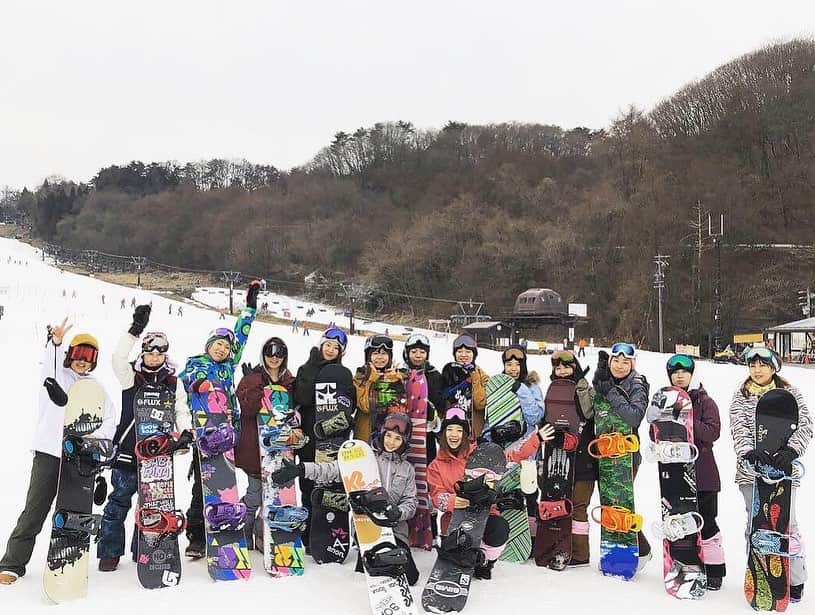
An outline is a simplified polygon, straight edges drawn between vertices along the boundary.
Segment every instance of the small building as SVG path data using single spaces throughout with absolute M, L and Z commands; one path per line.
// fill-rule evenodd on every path
M 485 321 L 470 324 L 461 328 L 462 333 L 466 333 L 474 337 L 479 347 L 494 350 L 502 350 L 510 345 L 518 343 L 518 332 L 508 323 L 497 321 Z
M 782 357 L 784 361 L 796 363 L 809 363 L 815 360 L 815 317 L 812 317 L 767 328 L 764 332 L 769 344 L 772 344 L 773 349 Z

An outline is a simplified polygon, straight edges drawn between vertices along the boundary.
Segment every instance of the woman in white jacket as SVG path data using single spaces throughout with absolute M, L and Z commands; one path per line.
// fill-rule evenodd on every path
M 7 543 L 5 553 L 0 562 L 0 584 L 11 584 L 24 575 L 33 550 L 36 538 L 40 532 L 56 495 L 60 465 L 65 408 L 53 402 L 44 387 L 39 392 L 37 421 L 34 433 L 33 450 L 34 456 L 25 506 Z M 60 325 L 49 329 L 50 335 L 44 352 L 42 377 L 55 379 L 63 391 L 70 393 L 71 386 L 81 380 L 96 380 L 90 373 L 97 365 L 99 344 L 93 336 L 83 333 L 74 336 L 67 350 L 62 354 L 61 347 L 64 337 L 73 325 L 67 325 L 67 317 Z M 113 439 L 118 414 L 110 397 L 105 391 L 104 416 L 101 426 L 88 436 L 94 438 Z

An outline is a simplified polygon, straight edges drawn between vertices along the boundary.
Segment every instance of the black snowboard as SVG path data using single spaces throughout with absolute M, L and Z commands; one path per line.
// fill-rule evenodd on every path
M 174 586 L 181 581 L 181 563 L 177 532 L 165 533 L 138 531 L 137 577 L 143 587 L 151 589 Z M 137 515 L 146 510 L 175 511 L 173 459 L 171 454 L 164 454 L 137 461 L 138 493 Z M 135 436 L 137 444 L 145 439 L 162 433 L 169 434 L 173 429 L 175 421 L 175 391 L 165 386 L 145 385 L 137 390 L 134 399 Z
M 354 408 L 355 392 L 352 375 L 348 369 L 338 364 L 329 364 L 322 368 L 315 379 L 315 462 L 335 462 L 340 445 L 349 438 L 351 427 L 350 418 Z M 312 557 L 319 563 L 342 563 L 347 556 L 350 546 L 348 505 L 344 487 L 340 482 L 327 485 L 317 485 L 312 493 L 312 507 L 309 531 L 309 544 Z M 321 425 L 327 427 L 322 438 L 319 432 Z
M 790 552 L 790 541 L 784 538 L 789 532 L 792 480 L 786 479 L 775 482 L 768 482 L 758 476 L 754 481 L 751 530 L 748 546 L 748 558 L 744 589 L 746 599 L 755 610 L 786 610 L 789 600 L 789 557 L 761 553 L 754 543 L 759 535 L 765 531 L 776 532 L 782 537 L 778 545 L 778 552 Z M 798 405 L 794 395 L 783 389 L 773 389 L 762 396 L 757 404 L 755 420 L 755 449 L 772 455 L 785 445 L 798 426 Z M 783 475 L 776 468 L 765 466 L 757 468 L 772 477 Z
M 466 419 L 470 427 L 470 434 L 473 434 L 472 423 L 473 406 L 472 395 L 472 372 L 460 364 L 452 362 L 445 365 L 442 371 L 442 377 L 444 385 L 443 393 L 447 407 L 453 406 L 457 406 L 464 411 Z
M 443 613 L 463 610 L 468 598 L 475 568 L 462 566 L 450 560 L 439 557 L 431 572 L 422 594 L 422 606 L 426 612 Z M 466 462 L 465 480 L 474 480 L 484 475 L 488 482 L 497 483 L 507 468 L 503 448 L 498 444 L 487 442 L 479 445 Z M 448 535 L 461 527 L 469 538 L 469 543 L 477 549 L 480 545 L 490 512 L 488 507 L 476 509 L 469 507 L 465 509 L 456 509 L 453 513 L 448 530 Z

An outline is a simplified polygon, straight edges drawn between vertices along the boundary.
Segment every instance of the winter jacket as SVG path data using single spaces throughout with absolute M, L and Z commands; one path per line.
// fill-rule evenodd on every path
M 431 498 L 434 507 L 443 513 L 441 521 L 442 534 L 446 534 L 455 508 L 455 483 L 463 478 L 468 458 L 476 448 L 477 444 L 464 441 L 463 447 L 469 447 L 458 456 L 454 456 L 445 447 L 440 447 L 437 456 L 428 466 L 427 475 Z M 490 514 L 498 515 L 497 507 L 493 506 Z
M 535 431 L 544 414 L 543 408 L 538 403 L 528 385 L 518 381 L 518 389 L 516 393 L 520 401 L 523 418 L 526 425 L 525 435 L 529 435 Z
M 542 410 L 544 407 L 544 400 L 543 393 L 541 387 L 537 384 L 526 383 L 536 403 L 538 403 Z
M 394 371 L 388 372 L 384 371 L 372 370 L 367 365 L 357 369 L 353 379 L 356 395 L 356 411 L 354 431 L 354 438 L 370 443 L 371 433 L 371 409 L 376 407 L 376 401 L 377 393 L 375 384 L 381 380 L 392 382 L 402 380 L 402 374 Z
M 638 429 L 645 415 L 649 402 L 649 396 L 650 386 L 645 377 L 633 369 L 627 376 L 615 384 L 608 393 L 606 397 L 613 411 L 626 423 L 630 426 L 634 435 L 638 438 Z M 641 461 L 641 455 L 638 451 L 633 454 L 634 469 L 638 467 Z
M 417 495 L 414 468 L 406 459 L 406 454 L 391 453 L 375 450 L 375 454 L 383 487 L 388 494 L 390 503 L 398 507 L 400 511 L 400 519 L 398 524 L 394 529 L 395 537 L 406 544 L 409 544 L 409 536 L 408 521 L 414 517 L 417 506 Z M 319 484 L 327 484 L 341 482 L 339 469 L 336 462 L 320 463 L 306 462 L 305 467 L 305 477 Z
M 33 436 L 32 450 L 60 458 L 61 454 L 65 408 L 57 406 L 52 402 L 45 387 L 39 386 L 37 418 Z M 81 376 L 69 368 L 63 367 L 64 349 L 62 345 L 56 347 L 51 340 L 46 346 L 43 356 L 40 382 L 52 376 L 69 396 L 71 386 L 80 380 L 92 380 L 98 382 L 91 374 Z M 88 437 L 112 439 L 115 432 L 118 415 L 117 411 L 109 395 L 105 392 L 105 404 L 102 425 Z
M 186 398 L 176 396 L 177 382 L 174 366 L 168 361 L 153 373 L 143 369 L 137 371 L 135 363 L 129 361 L 129 354 L 140 339 L 125 331 L 120 338 L 112 357 L 113 370 L 122 388 L 122 405 L 119 421 L 113 441 L 117 448 L 116 459 L 112 466 L 116 469 L 135 472 L 136 462 L 134 451 L 136 439 L 135 432 L 134 401 L 137 390 L 146 384 L 160 385 L 170 390 L 175 400 L 176 432 L 191 429 L 191 424 L 183 421 L 190 418 L 186 408 Z M 177 418 L 181 419 L 180 425 Z
M 729 410 L 731 435 L 734 443 L 734 449 L 737 457 L 740 462 L 746 453 L 755 448 L 755 412 L 760 396 L 751 394 L 748 389 L 749 377 L 734 395 Z M 789 383 L 777 375 L 773 375 L 775 388 L 784 388 L 793 394 L 798 404 L 799 412 L 798 427 L 788 441 L 787 446 L 796 452 L 799 457 L 804 454 L 812 436 L 812 422 L 811 417 L 803 397 L 799 391 Z M 737 463 L 736 470 L 736 483 L 740 485 L 749 485 L 753 483 L 753 478 L 744 471 L 741 463 Z M 798 481 L 794 481 L 794 485 L 799 486 Z
M 706 392 L 700 384 L 699 388 L 687 390 L 693 404 L 693 419 L 694 443 L 700 452 L 695 465 L 697 490 L 701 492 L 717 492 L 721 490 L 720 476 L 713 452 L 713 444 L 720 436 L 720 418 L 717 404 Z
M 243 309 L 235 324 L 234 331 L 236 339 L 229 357 L 221 362 L 214 362 L 206 352 L 189 358 L 183 371 L 178 375 L 177 398 L 186 399 L 187 403 L 183 413 L 188 417 L 182 417 L 177 409 L 177 422 L 188 420 L 191 424 L 191 413 L 192 385 L 198 381 L 204 379 L 211 381 L 214 385 L 222 389 L 227 397 L 228 406 L 232 409 L 231 420 L 235 430 L 240 430 L 240 411 L 234 391 L 235 369 L 239 365 L 246 342 L 256 313 L 255 309 L 247 307 Z
M 294 378 L 287 369 L 283 371 L 278 381 L 273 382 L 262 363 L 252 368 L 250 373 L 243 377 L 237 386 L 236 394 L 241 410 L 241 437 L 235 450 L 235 464 L 249 475 L 257 476 L 261 474 L 257 416 L 261 407 L 264 387 L 271 384 L 277 384 L 286 388 L 289 394 L 289 403 L 291 408 L 293 401 Z

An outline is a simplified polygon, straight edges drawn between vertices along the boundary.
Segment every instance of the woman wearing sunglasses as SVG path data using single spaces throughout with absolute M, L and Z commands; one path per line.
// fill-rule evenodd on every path
M 235 391 L 241 407 L 241 437 L 235 449 L 235 464 L 247 474 L 248 482 L 247 490 L 241 501 L 247 506 L 246 518 L 255 520 L 253 524 L 248 522 L 245 529 L 248 547 L 263 551 L 261 519 L 255 515 L 262 503 L 262 487 L 257 420 L 257 416 L 262 405 L 264 387 L 273 384 L 285 387 L 288 393 L 290 407 L 293 401 L 294 378 L 287 367 L 288 359 L 288 347 L 280 337 L 272 337 L 265 341 L 261 349 L 260 362 L 254 367 L 243 364 L 243 377 Z
M 112 466 L 111 483 L 113 487 L 105 507 L 98 537 L 97 555 L 99 571 L 112 571 L 116 569 L 125 547 L 125 530 L 124 521 L 130 509 L 132 498 L 138 489 L 137 467 L 134 449 L 136 444 L 134 410 L 134 401 L 137 391 L 145 384 L 157 385 L 172 390 L 176 405 L 176 430 L 188 432 L 187 437 L 192 440 L 191 423 L 185 422 L 189 415 L 185 410 L 186 401 L 184 395 L 176 395 L 177 382 L 175 365 L 168 360 L 169 343 L 166 334 L 159 332 L 148 332 L 141 339 L 141 350 L 135 361 L 130 361 L 129 356 L 148 323 L 151 310 L 150 305 L 139 305 L 134 311 L 131 325 L 120 338 L 112 357 L 113 370 L 122 388 L 122 399 L 121 414 L 114 441 L 117 448 L 116 459 Z M 136 558 L 137 536 L 135 530 L 131 546 L 132 557 Z
M 748 518 L 746 536 L 750 530 L 754 478 L 747 471 L 744 465 L 754 465 L 759 462 L 779 467 L 787 466 L 804 454 L 812 436 L 812 422 L 808 409 L 800 392 L 787 381 L 778 375 L 781 368 L 781 361 L 775 352 L 765 347 L 755 347 L 747 350 L 744 355 L 749 371 L 748 377 L 734 394 L 729 410 L 731 433 L 737 458 L 736 482 L 744 499 Z M 794 396 L 798 404 L 799 418 L 796 430 L 786 445 L 770 459 L 765 452 L 755 450 L 755 413 L 758 401 L 764 394 L 775 388 L 786 389 Z M 806 575 L 805 557 L 790 558 L 790 601 L 797 602 L 801 600 Z M 793 500 L 789 530 L 791 534 L 798 535 L 798 530 L 795 511 L 795 494 L 801 483 L 796 479 L 793 483 Z
M 260 289 L 260 282 L 254 279 L 248 286 L 246 297 L 246 308 L 242 310 L 235 324 L 234 329 L 218 328 L 211 332 L 205 343 L 203 353 L 188 358 L 184 369 L 179 376 L 180 383 L 177 398 L 183 399 L 186 392 L 187 402 L 183 413 L 188 416 L 182 419 L 191 423 L 191 396 L 204 381 L 208 381 L 224 391 L 227 397 L 227 404 L 231 411 L 231 422 L 235 430 L 239 432 L 241 427 L 240 412 L 234 390 L 235 370 L 239 363 L 255 317 L 257 306 L 257 299 Z M 194 477 L 190 507 L 187 512 L 187 535 L 189 543 L 184 555 L 193 559 L 199 559 L 206 554 L 205 533 L 203 514 L 203 494 L 201 482 L 200 458 L 196 453 L 192 463 Z M 175 418 L 179 422 L 179 411 Z
M 695 367 L 694 359 L 686 355 L 676 354 L 669 358 L 666 367 L 671 385 L 687 391 L 693 404 L 693 420 L 694 442 L 699 452 L 695 465 L 698 506 L 698 510 L 703 519 L 703 527 L 701 531 L 700 555 L 705 567 L 708 590 L 715 591 L 721 589 L 723 578 L 726 572 L 721 533 L 716 520 L 718 508 L 718 493 L 721 488 L 719 472 L 713 453 L 713 445 L 720 435 L 720 418 L 718 406 L 701 385 L 692 389 L 690 387 Z
M 445 365 L 442 372 L 445 391 L 446 407 L 456 405 L 465 412 L 466 419 L 471 427 L 469 434 L 470 439 L 474 441 L 481 435 L 485 419 L 486 399 L 486 385 L 489 378 L 485 371 L 475 364 L 478 352 L 476 340 L 468 334 L 461 334 L 453 341 L 453 353 L 454 361 Z
M 631 429 L 634 436 L 638 438 L 638 430 L 648 408 L 650 387 L 645 377 L 636 371 L 636 346 L 626 342 L 619 342 L 612 346 L 610 356 L 602 350 L 598 355 L 599 359 L 592 383 L 597 394 L 603 396 L 609 403 L 613 412 L 623 420 Z M 637 535 L 639 559 L 637 571 L 641 570 L 652 557 L 651 547 L 644 533 L 640 531 Z M 637 451 L 632 454 L 633 473 L 635 479 L 641 462 L 641 454 Z

